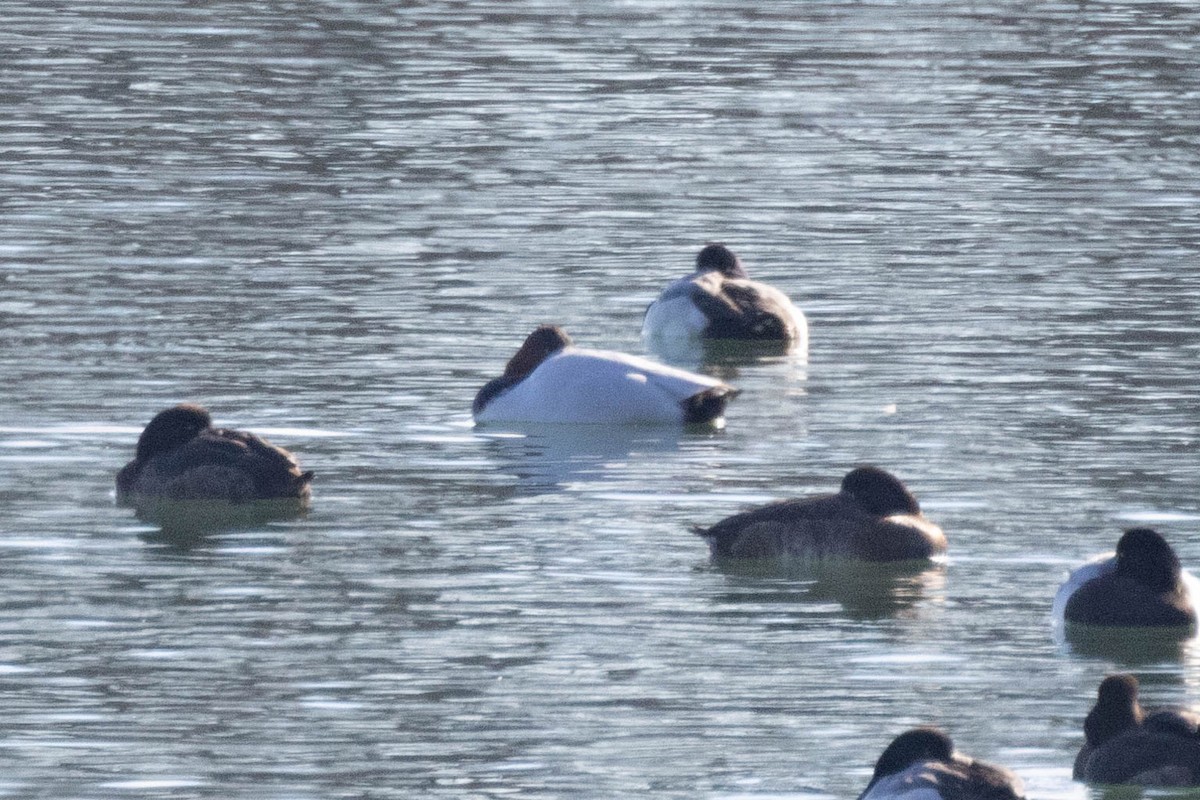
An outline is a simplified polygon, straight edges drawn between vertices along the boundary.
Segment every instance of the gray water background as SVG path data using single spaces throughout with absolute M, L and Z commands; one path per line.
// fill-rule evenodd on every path
M 4 2 L 0 52 L 0 496 L 0 795 L 20 798 L 855 797 L 882 747 L 909 724 L 940 723 L 966 752 L 1013 766 L 1036 798 L 1088 797 L 1069 777 L 1084 718 L 1104 673 L 1134 669 L 1149 703 L 1200 702 L 1200 669 L 1192 646 L 1112 655 L 1056 643 L 1047 620 L 1052 593 L 1068 566 L 1112 546 L 1123 525 L 1154 524 L 1200 568 L 1196 366 L 1200 293 L 1200 7 L 1188 2 L 309 2 Z M 707 365 L 742 389 L 723 432 L 488 432 L 471 428 L 469 402 L 537 322 L 564 323 L 580 344 L 638 352 L 641 310 L 708 239 L 729 242 L 753 273 L 793 295 L 812 321 L 809 357 Z M 151 414 L 181 399 L 206 403 L 220 423 L 264 432 L 318 473 L 310 516 L 221 535 L 186 551 L 145 540 L 150 528 L 113 503 L 112 480 Z M 774 498 L 830 491 L 849 467 L 870 461 L 902 476 L 952 541 L 946 567 L 853 589 L 836 575 L 738 573 L 714 568 L 689 528 Z

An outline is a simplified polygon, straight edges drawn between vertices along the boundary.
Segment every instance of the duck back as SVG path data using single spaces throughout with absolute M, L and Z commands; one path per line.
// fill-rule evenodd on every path
M 567 348 L 546 359 L 528 376 L 496 393 L 476 414 L 477 421 L 546 423 L 645 424 L 689 422 L 689 412 L 719 416 L 735 391 L 720 381 L 623 353 Z
M 859 800 L 1021 800 L 1024 795 L 1023 783 L 1012 772 L 1006 768 L 959 756 L 950 761 L 925 761 L 917 763 L 898 773 L 882 778 L 861 795 Z
M 716 273 L 711 273 L 695 280 L 692 301 L 708 321 L 704 337 L 716 339 L 775 341 L 789 341 L 799 339 L 806 334 L 807 324 L 800 312 L 782 292 L 768 285 L 747 279 L 728 278 Z
M 809 499 L 781 501 L 735 515 L 709 528 L 695 531 L 708 541 L 713 557 L 747 559 L 784 558 L 802 560 L 819 560 L 833 558 L 849 558 L 877 562 L 890 562 L 931 559 L 946 550 L 945 536 L 940 528 L 918 515 L 903 514 L 881 517 L 866 512 L 861 506 L 839 493 Z
M 1106 784 L 1132 784 L 1152 786 L 1200 786 L 1200 739 L 1178 735 L 1145 727 L 1140 727 L 1121 734 L 1095 747 L 1085 746 L 1078 755 L 1073 770 L 1073 777 L 1078 780 Z
M 1119 627 L 1184 627 L 1196 624 L 1196 614 L 1185 592 L 1180 588 L 1165 592 L 1158 592 L 1114 571 L 1100 576 L 1081 585 L 1066 600 L 1063 613 L 1065 621 L 1078 624 Z
M 236 503 L 262 499 L 294 498 L 307 500 L 311 494 L 312 472 L 301 472 L 295 459 L 286 451 L 250 433 L 223 429 L 211 429 L 202 432 L 187 442 L 169 451 L 152 456 L 139 466 L 133 479 L 125 478 L 125 487 L 129 494 L 159 497 L 172 500 L 223 500 Z

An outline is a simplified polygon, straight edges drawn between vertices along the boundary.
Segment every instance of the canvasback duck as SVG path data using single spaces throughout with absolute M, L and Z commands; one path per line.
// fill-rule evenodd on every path
M 1153 529 L 1137 527 L 1125 531 L 1119 540 L 1115 552 L 1096 557 L 1072 572 L 1056 593 L 1052 609 L 1053 620 L 1057 624 L 1124 627 L 1195 628 L 1197 621 L 1196 597 L 1199 585 L 1194 577 L 1182 570 L 1177 555 L 1163 537 Z
M 1179 707 L 1147 712 L 1138 703 L 1138 680 L 1131 674 L 1107 676 L 1098 687 L 1096 704 L 1086 717 L 1084 723 L 1085 741 L 1076 758 L 1073 769 L 1073 778 L 1087 782 L 1109 784 L 1133 784 L 1145 786 L 1198 786 L 1200 782 L 1200 715 L 1190 709 Z
M 713 558 L 818 560 L 828 558 L 854 559 L 871 562 L 894 562 L 932 559 L 946 552 L 947 542 L 943 531 L 923 515 L 916 499 L 897 477 L 878 467 L 864 466 L 853 469 L 843 478 L 839 492 L 810 498 L 780 501 L 734 515 L 707 528 L 699 528 L 693 531 L 708 541 Z
M 603 424 L 681 424 L 720 423 L 728 402 L 738 390 L 716 379 L 667 366 L 639 357 L 611 351 L 576 348 L 563 328 L 542 325 L 529 335 L 507 365 L 502 376 L 487 383 L 476 395 L 471 409 L 476 422 Z
M 645 312 L 642 337 L 651 340 L 734 340 L 791 343 L 807 347 L 807 322 L 804 315 L 783 292 L 769 285 L 749 279 L 741 260 L 724 244 L 710 243 L 697 255 L 695 272 L 668 285 Z
M 186 403 L 161 411 L 147 425 L 138 439 L 135 456 L 118 474 L 116 481 L 118 503 L 137 506 L 144 500 L 184 501 L 189 500 L 212 500 L 241 503 L 257 500 L 293 499 L 306 504 L 310 498 L 313 473 L 301 471 L 295 458 L 288 452 L 251 433 L 214 427 L 209 412 L 199 405 Z
M 977 760 L 954 751 L 952 740 L 943 732 L 933 727 L 921 727 L 902 733 L 886 748 L 877 761 L 871 780 L 858 800 L 1019 800 L 1025 796 L 1023 781 L 1008 768 Z

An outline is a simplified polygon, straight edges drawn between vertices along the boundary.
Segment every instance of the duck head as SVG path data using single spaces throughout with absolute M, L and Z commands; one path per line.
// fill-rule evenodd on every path
M 559 326 L 542 325 L 533 331 L 526 339 L 513 357 L 508 362 L 503 373 L 505 378 L 519 380 L 531 373 L 548 357 L 573 343 L 570 336 Z
M 144 460 L 155 455 L 167 452 L 185 444 L 201 432 L 211 427 L 212 419 L 208 411 L 200 405 L 186 403 L 174 406 L 159 413 L 149 422 L 138 439 L 136 450 L 137 459 Z
M 845 476 L 841 484 L 841 491 L 851 496 L 856 503 L 872 514 L 879 516 L 888 516 L 896 514 L 920 514 L 920 508 L 916 499 L 900 480 L 890 473 L 878 467 L 866 466 L 854 469 Z
M 696 268 L 698 272 L 718 271 L 724 276 L 734 278 L 745 278 L 749 277 L 740 260 L 731 250 L 721 243 L 710 243 L 701 250 L 696 259 Z
M 1120 674 L 1106 677 L 1101 683 L 1097 691 L 1097 702 L 1085 719 L 1084 726 L 1085 737 L 1089 745 L 1096 746 L 1121 733 L 1142 723 L 1145 715 L 1138 702 L 1139 683 L 1133 675 Z
M 920 727 L 905 732 L 896 737 L 882 753 L 876 763 L 871 783 L 876 783 L 880 778 L 900 772 L 910 766 L 923 761 L 949 761 L 953 755 L 953 745 L 951 739 L 941 730 L 931 727 Z
M 1172 548 L 1160 534 L 1149 528 L 1131 528 L 1122 535 L 1116 547 L 1116 569 L 1119 574 L 1126 575 L 1157 592 L 1170 591 L 1176 587 L 1180 578 L 1181 566 L 1178 558 Z

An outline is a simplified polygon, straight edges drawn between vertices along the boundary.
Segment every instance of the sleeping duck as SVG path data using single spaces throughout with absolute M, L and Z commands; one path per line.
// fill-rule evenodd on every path
M 116 480 L 118 502 L 137 507 L 146 501 L 221 501 L 238 504 L 258 500 L 294 500 L 304 506 L 310 501 L 313 473 L 301 471 L 295 458 L 288 452 L 251 433 L 214 427 L 209 412 L 199 405 L 187 403 L 174 406 L 159 413 L 149 422 L 138 439 L 135 456 L 118 474 Z
M 951 739 L 937 728 L 921 727 L 902 733 L 886 748 L 877 761 L 872 778 L 858 800 L 1018 800 L 1024 797 L 1024 785 L 1020 778 L 1007 768 L 976 760 L 954 751 Z
M 508 363 L 502 376 L 488 382 L 476 395 L 471 409 L 476 422 L 605 424 L 614 425 L 651 424 L 720 424 L 727 404 L 738 391 L 719 380 L 667 366 L 639 357 L 611 351 L 576 348 L 562 327 L 540 326 L 529 336 Z
M 668 285 L 646 311 L 643 326 L 643 335 L 646 339 L 662 341 L 683 340 L 733 340 L 787 343 L 807 347 L 807 322 L 803 314 L 784 293 L 773 287 L 750 279 L 739 258 L 723 244 L 713 243 L 704 247 L 697 256 L 695 272 Z
M 1138 703 L 1138 681 L 1134 676 L 1125 674 L 1106 677 L 1099 686 L 1096 703 L 1084 721 L 1085 741 L 1074 763 L 1073 776 L 1076 780 L 1108 784 L 1133 784 L 1145 786 L 1200 786 L 1200 714 L 1185 708 L 1170 708 L 1148 713 Z
M 1133 528 L 1124 532 L 1117 544 L 1116 552 L 1098 556 L 1072 572 L 1056 593 L 1052 610 L 1055 624 L 1064 624 L 1116 627 L 1149 627 L 1194 629 L 1197 622 L 1197 592 L 1200 586 L 1194 577 L 1183 571 L 1174 550 L 1159 533 L 1149 528 Z
M 916 499 L 897 477 L 879 467 L 865 466 L 854 469 L 843 478 L 839 492 L 810 498 L 780 501 L 734 515 L 710 527 L 694 531 L 708 542 L 713 557 L 717 559 L 793 559 L 797 560 L 850 559 L 871 562 L 896 562 L 932 559 L 945 553 L 947 544 L 943 531 L 923 515 Z

